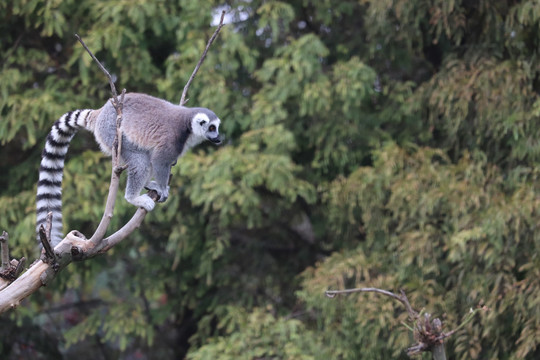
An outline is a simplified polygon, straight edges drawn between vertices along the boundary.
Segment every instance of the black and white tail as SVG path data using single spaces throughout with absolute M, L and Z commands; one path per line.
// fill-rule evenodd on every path
M 52 127 L 47 137 L 44 149 L 43 149 L 37 189 L 37 224 L 36 231 L 39 231 L 40 225 L 45 225 L 48 212 L 53 212 L 53 217 L 51 235 L 51 241 L 54 248 L 63 238 L 62 231 L 62 202 L 61 197 L 64 162 L 67 151 L 71 140 L 78 130 L 85 127 L 87 118 L 92 110 L 76 110 L 65 114 L 56 121 Z

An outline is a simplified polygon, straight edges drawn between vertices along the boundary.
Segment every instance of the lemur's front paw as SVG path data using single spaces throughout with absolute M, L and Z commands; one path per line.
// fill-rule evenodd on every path
M 126 198 L 127 201 L 134 205 L 138 207 L 141 207 L 148 211 L 152 211 L 155 206 L 155 202 L 146 194 L 144 194 L 130 199 Z
M 145 189 L 150 190 L 148 191 L 152 190 L 156 191 L 159 197 L 160 198 L 156 201 L 161 203 L 166 201 L 168 199 L 170 186 L 168 186 L 167 185 L 165 189 L 161 189 L 158 184 L 154 181 L 150 181 L 145 187 Z

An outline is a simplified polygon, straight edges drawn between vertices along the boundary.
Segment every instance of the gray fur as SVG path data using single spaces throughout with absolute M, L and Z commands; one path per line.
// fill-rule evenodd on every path
M 206 140 L 217 144 L 221 143 L 219 132 L 220 119 L 211 111 L 205 108 L 186 108 L 148 95 L 136 93 L 127 93 L 124 98 L 122 129 L 123 134 L 121 160 L 128 165 L 128 174 L 125 197 L 128 202 L 151 211 L 155 204 L 147 194 L 140 195 L 143 188 L 156 191 L 160 197 L 158 201 L 163 202 L 168 198 L 169 192 L 168 180 L 171 168 L 188 149 Z M 65 156 L 71 139 L 80 127 L 85 128 L 93 133 L 102 151 L 110 156 L 116 130 L 116 111 L 109 100 L 102 108 L 95 110 L 78 110 L 65 114 L 54 124 L 48 136 L 42 158 L 38 185 L 37 208 L 37 230 L 45 221 L 46 215 L 49 211 L 53 211 L 53 222 L 52 241 L 54 246 L 62 239 L 61 182 Z

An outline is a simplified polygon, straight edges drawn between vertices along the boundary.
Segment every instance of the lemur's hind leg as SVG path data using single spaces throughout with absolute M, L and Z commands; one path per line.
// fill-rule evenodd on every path
M 145 187 L 146 189 L 151 190 L 155 190 L 160 197 L 158 202 L 165 202 L 169 195 L 169 190 L 170 188 L 168 184 L 171 170 L 171 165 L 169 162 L 159 161 L 154 160 L 152 163 L 153 167 L 153 174 L 155 181 L 150 181 Z
M 148 211 L 154 210 L 155 202 L 146 194 L 140 194 L 144 187 L 149 181 L 152 173 L 152 170 L 148 152 L 138 151 L 126 151 L 122 148 L 122 156 L 128 166 L 128 174 L 125 195 L 125 199 L 130 203 L 138 207 L 141 207 Z

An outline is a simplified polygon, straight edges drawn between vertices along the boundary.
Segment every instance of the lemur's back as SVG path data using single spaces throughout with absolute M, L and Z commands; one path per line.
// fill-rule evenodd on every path
M 129 93 L 125 95 L 123 110 L 122 132 L 130 142 L 147 149 L 151 149 L 163 143 L 163 139 L 175 137 L 188 128 L 189 124 L 186 114 L 187 108 L 175 105 L 167 101 L 144 94 L 136 93 Z M 116 120 L 116 111 L 109 100 L 101 109 L 96 110 L 95 123 L 92 130 L 96 136 L 96 140 L 103 146 L 107 147 L 107 151 L 109 154 L 114 139 Z

